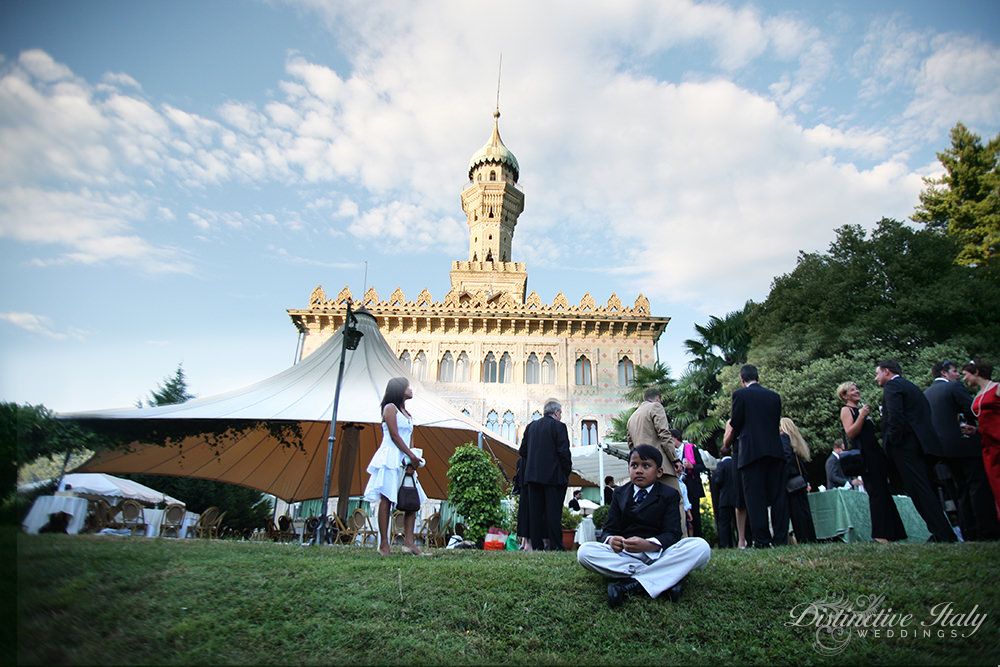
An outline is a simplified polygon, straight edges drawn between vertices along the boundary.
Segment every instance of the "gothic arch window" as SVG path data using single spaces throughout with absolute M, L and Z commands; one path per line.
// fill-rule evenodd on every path
M 442 382 L 454 382 L 455 366 L 454 359 L 450 351 L 446 351 L 443 356 L 440 362 L 438 376 L 438 380 Z
M 504 414 L 500 429 L 500 435 L 511 442 L 516 442 L 516 426 L 513 413 L 508 409 Z
M 490 181 L 496 181 L 496 174 L 495 170 L 491 170 L 490 173 Z
M 528 357 L 525 366 L 525 384 L 540 384 L 540 374 L 541 367 L 536 354 L 532 352 Z
M 541 382 L 544 384 L 555 384 L 555 363 L 551 353 L 546 353 L 541 365 Z
M 631 385 L 634 379 L 634 365 L 628 356 L 623 356 L 618 363 L 618 385 L 621 387 L 625 387 Z
M 497 383 L 497 364 L 496 359 L 493 353 L 489 352 L 486 356 L 483 363 L 482 380 L 485 383 Z
M 464 415 L 472 417 L 471 416 L 471 414 L 468 408 L 463 408 L 461 411 Z
M 487 415 L 487 419 L 485 425 L 486 429 L 490 430 L 496 433 L 500 433 L 500 424 L 498 414 L 495 410 L 491 410 Z
M 401 363 L 408 373 L 411 371 L 411 357 L 408 351 L 404 350 L 400 356 L 399 359 Z
M 481 182 L 482 180 L 482 173 L 479 173 L 477 176 L 477 181 Z
M 592 385 L 592 366 L 590 361 L 586 355 L 581 355 L 577 360 L 575 366 L 575 383 L 578 385 Z
M 422 382 L 425 378 L 427 367 L 427 362 L 425 353 L 423 351 L 419 351 L 414 358 L 412 364 L 411 373 L 414 378 Z
M 505 352 L 502 356 L 499 363 L 498 383 L 511 383 L 513 380 L 513 364 L 509 353 Z
M 456 361 L 455 368 L 455 373 L 454 380 L 457 382 L 469 382 L 470 378 L 470 365 L 468 356 L 463 350 L 459 355 Z
M 595 445 L 599 444 L 597 421 L 595 420 L 582 420 L 581 425 L 581 438 L 580 442 L 582 446 L 591 445 Z
M 536 410 L 532 413 L 531 417 L 531 421 L 535 421 L 542 418 L 542 413 Z

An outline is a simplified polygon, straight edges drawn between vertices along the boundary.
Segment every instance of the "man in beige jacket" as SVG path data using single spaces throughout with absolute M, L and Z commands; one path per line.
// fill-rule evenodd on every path
M 660 481 L 680 492 L 679 475 L 681 471 L 681 464 L 676 455 L 676 448 L 679 444 L 671 435 L 669 422 L 661 402 L 661 394 L 656 388 L 645 390 L 644 400 L 629 419 L 627 426 L 629 449 L 641 444 L 656 446 L 663 454 L 663 475 Z M 681 520 L 681 535 L 686 537 L 686 514 L 681 500 L 680 514 Z

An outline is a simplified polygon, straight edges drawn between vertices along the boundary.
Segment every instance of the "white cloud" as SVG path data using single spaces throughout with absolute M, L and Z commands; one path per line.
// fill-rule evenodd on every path
M 453 218 L 440 218 L 416 205 L 395 201 L 366 211 L 348 225 L 348 232 L 359 239 L 380 241 L 379 249 L 388 254 L 394 254 L 434 249 L 459 253 L 467 248 L 466 225 Z
M 72 339 L 81 340 L 86 336 L 86 332 L 77 328 L 70 328 L 65 331 L 57 331 L 53 326 L 51 319 L 45 316 L 23 312 L 0 312 L 0 319 L 28 332 L 36 334 L 55 340 L 63 340 Z

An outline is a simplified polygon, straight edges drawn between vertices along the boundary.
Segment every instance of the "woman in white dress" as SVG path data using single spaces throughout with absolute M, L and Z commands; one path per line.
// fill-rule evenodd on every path
M 389 380 L 382 402 L 382 420 L 383 440 L 367 468 L 370 477 L 364 495 L 365 499 L 373 504 L 379 502 L 378 521 L 380 537 L 379 553 L 387 556 L 390 552 L 390 530 L 389 526 L 391 509 L 395 503 L 404 472 L 411 472 L 423 464 L 410 447 L 413 428 L 412 418 L 405 407 L 405 401 L 414 395 L 407 378 L 398 377 Z M 404 551 L 417 555 L 421 554 L 414 542 L 414 532 L 416 512 L 406 512 L 404 516 Z M 417 481 L 416 485 L 421 503 L 426 502 L 426 496 Z

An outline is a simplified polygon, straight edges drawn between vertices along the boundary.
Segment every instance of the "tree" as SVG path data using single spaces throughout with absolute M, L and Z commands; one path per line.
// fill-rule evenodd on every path
M 156 391 L 150 391 L 150 398 L 147 402 L 147 407 L 152 407 L 182 403 L 196 397 L 188 392 L 186 378 L 182 364 L 179 364 L 173 377 L 166 378 L 163 383 L 159 384 Z M 141 400 L 137 403 L 137 407 L 142 407 Z
M 449 461 L 448 477 L 449 485 L 449 501 L 455 508 L 456 512 L 465 518 L 466 539 L 478 542 L 484 538 L 488 529 L 493 526 L 501 526 L 505 520 L 501 502 L 505 494 L 505 481 L 502 473 L 486 453 L 470 443 L 456 448 Z
M 670 375 L 670 367 L 657 361 L 651 366 L 636 365 L 632 383 L 624 393 L 624 400 L 637 404 L 644 400 L 644 394 L 647 389 L 657 389 L 663 397 L 673 389 L 675 381 Z
M 930 228 L 942 230 L 957 241 L 961 247 L 954 261 L 963 265 L 985 265 L 995 260 L 1000 250 L 1000 175 L 997 168 L 1000 157 L 1000 135 L 996 136 L 984 146 L 980 137 L 967 129 L 961 122 L 950 131 L 951 147 L 936 155 L 947 172 L 941 177 L 923 179 L 928 187 L 920 195 L 920 203 L 912 217 L 913 221 L 923 222 Z

